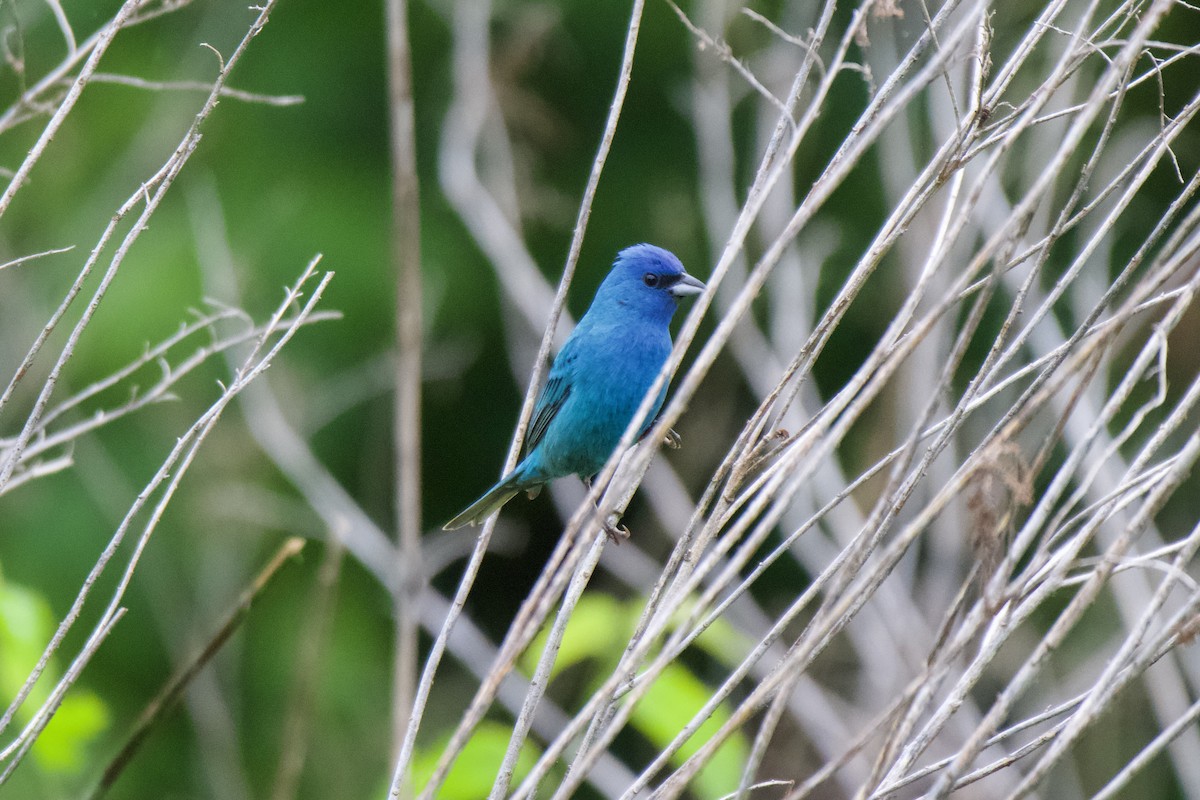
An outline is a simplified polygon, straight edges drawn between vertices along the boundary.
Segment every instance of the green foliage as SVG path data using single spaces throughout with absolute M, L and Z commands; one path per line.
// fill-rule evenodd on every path
M 665 748 L 686 724 L 702 709 L 712 696 L 712 690 L 678 662 L 668 666 L 652 685 L 643 699 L 634 710 L 632 718 L 634 727 L 641 732 L 658 748 Z M 738 732 L 726 741 L 698 774 L 692 787 L 698 797 L 706 799 L 723 797 L 736 790 L 743 765 L 748 754 L 748 746 L 743 735 Z M 719 705 L 672 758 L 672 764 L 680 765 L 698 751 L 729 718 L 727 708 Z
M 569 667 L 591 660 L 596 662 L 597 672 L 601 674 L 611 671 L 619 659 L 621 644 L 628 636 L 637 617 L 631 617 L 630 606 L 611 597 L 599 595 L 588 595 L 580 600 L 565 631 L 551 674 L 552 679 Z M 548 633 L 543 631 L 523 656 L 521 666 L 526 673 L 532 674 L 546 643 Z
M 496 723 L 483 723 L 476 731 L 450 772 L 438 795 L 441 800 L 477 800 L 488 795 L 507 748 L 511 732 L 507 726 Z M 419 751 L 413 761 L 414 782 L 419 791 L 428 782 L 448 741 L 448 736 L 435 746 Z M 527 742 L 520 752 L 514 776 L 514 782 L 521 780 L 533 766 L 539 754 L 535 748 Z
M 36 664 L 55 629 L 54 617 L 47 601 L 34 591 L 5 580 L 0 572 L 0 697 L 14 698 Z M 31 751 L 39 768 L 50 774 L 76 774 L 86 765 L 87 746 L 109 725 L 108 709 L 101 699 L 88 690 L 75 688 L 64 700 L 45 730 L 35 741 Z M 27 723 L 33 713 L 47 698 L 60 673 L 52 659 L 17 715 L 19 722 Z
M 580 600 L 567 626 L 551 675 L 556 676 L 571 667 L 588 663 L 593 688 L 616 667 L 625 643 L 635 628 L 642 603 L 635 601 L 622 602 L 608 596 L 591 594 Z M 635 706 L 631 718 L 633 727 L 659 749 L 665 748 L 706 704 L 714 691 L 680 660 L 668 666 Z M 692 787 L 697 797 L 704 799 L 723 797 L 736 789 L 749 748 L 744 735 L 738 732 L 727 740 L 699 774 Z M 716 620 L 696 641 L 698 649 L 726 664 L 745 649 L 746 640 L 726 619 Z M 727 707 L 720 704 L 672 758 L 671 763 L 678 766 L 700 749 L 729 718 Z M 522 669 L 532 674 L 549 635 L 544 631 L 522 659 Z

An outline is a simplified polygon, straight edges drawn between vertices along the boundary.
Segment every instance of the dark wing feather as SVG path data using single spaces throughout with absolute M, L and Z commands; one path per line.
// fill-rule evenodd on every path
M 571 368 L 576 356 L 565 347 L 553 363 L 547 382 L 538 399 L 526 437 L 524 448 L 526 454 L 532 451 L 542 440 L 551 422 L 555 417 L 570 394 L 571 388 Z

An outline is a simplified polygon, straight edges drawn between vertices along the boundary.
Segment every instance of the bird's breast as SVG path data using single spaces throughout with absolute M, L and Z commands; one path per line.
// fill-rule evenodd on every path
M 570 394 L 548 430 L 540 448 L 549 468 L 558 474 L 574 473 L 587 476 L 599 471 L 618 443 L 670 352 L 670 339 L 666 331 L 639 330 L 637 325 L 589 330 L 587 341 L 579 341 L 570 376 L 571 389 Z M 654 418 L 665 394 L 663 390 L 647 415 L 646 422 Z

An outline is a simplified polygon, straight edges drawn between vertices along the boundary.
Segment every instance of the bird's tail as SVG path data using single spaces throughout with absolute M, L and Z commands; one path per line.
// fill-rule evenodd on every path
M 470 525 L 478 525 L 522 491 L 529 488 L 520 469 L 503 479 L 467 508 L 443 526 L 443 530 L 455 530 Z

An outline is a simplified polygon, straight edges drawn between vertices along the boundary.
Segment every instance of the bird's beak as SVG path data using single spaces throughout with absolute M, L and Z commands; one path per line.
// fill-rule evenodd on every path
M 678 298 L 699 294 L 703 292 L 705 288 L 705 284 L 689 274 L 685 272 L 676 283 L 673 284 L 670 289 L 671 294 Z

